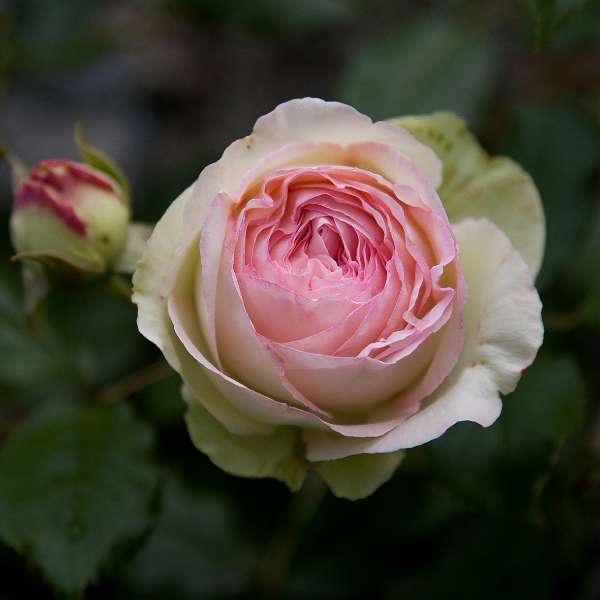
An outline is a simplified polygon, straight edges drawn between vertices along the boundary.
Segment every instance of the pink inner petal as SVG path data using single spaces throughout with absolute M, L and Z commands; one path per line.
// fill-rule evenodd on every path
M 431 384 L 424 374 L 434 364 L 437 345 L 433 340 L 455 313 L 456 306 L 462 313 L 462 300 L 457 295 L 457 250 L 451 229 L 435 195 L 409 168 L 408 182 L 393 184 L 379 175 L 350 165 L 285 167 L 266 174 L 259 185 L 254 181 L 235 202 L 228 221 L 224 252 L 231 257 L 233 278 L 246 316 L 257 338 L 275 361 L 283 387 L 301 404 L 335 412 L 367 410 L 389 400 L 398 415 L 407 415 L 416 410 L 423 393 Z M 379 368 L 389 371 L 384 381 L 355 383 L 352 394 L 347 391 L 347 382 L 322 379 L 346 371 L 354 379 Z M 236 350 L 230 348 L 223 366 L 235 373 L 239 368 Z M 324 363 L 328 365 L 310 382 L 308 365 Z M 252 367 L 249 361 L 244 380 L 252 382 Z M 436 366 L 436 380 L 446 375 Z M 231 329 L 232 325 L 223 320 L 218 326 Z M 338 370 L 336 363 L 351 360 Z M 394 168 L 406 167 L 401 159 Z
M 234 255 L 234 267 L 246 308 L 258 334 L 277 342 L 284 342 L 304 351 L 341 356 L 370 356 L 384 360 L 418 344 L 447 321 L 452 311 L 454 291 L 440 283 L 444 268 L 455 258 L 454 242 L 447 223 L 442 221 L 429 204 L 420 202 L 416 191 L 406 186 L 392 186 L 382 178 L 358 168 L 332 166 L 281 169 L 266 177 L 261 187 L 242 204 L 236 220 L 230 223 L 229 245 Z

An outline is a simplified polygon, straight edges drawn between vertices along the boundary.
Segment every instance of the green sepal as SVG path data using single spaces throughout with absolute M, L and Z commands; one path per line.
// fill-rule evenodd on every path
M 357 500 L 362 499 L 372 494 L 382 485 L 390 479 L 404 457 L 406 451 L 400 450 L 395 452 L 380 454 L 363 454 L 351 456 L 337 460 L 325 461 L 313 464 L 315 469 L 325 481 L 335 496 L 351 500 Z
M 69 283 L 80 283 L 90 281 L 102 275 L 105 271 L 105 261 L 100 256 L 90 252 L 85 258 L 85 260 L 79 261 L 73 257 L 68 258 L 57 252 L 21 252 L 12 256 L 10 260 L 36 264 L 47 270 L 48 274 L 59 281 Z M 94 257 L 98 260 L 89 260 Z
M 79 121 L 75 124 L 74 137 L 75 143 L 85 163 L 109 176 L 112 179 L 122 188 L 127 205 L 130 200 L 130 186 L 126 177 L 122 171 L 117 165 L 107 154 L 91 145 L 85 138 L 83 122 Z
M 5 160 L 8 164 L 11 170 L 12 191 L 16 195 L 22 184 L 28 176 L 28 170 L 27 165 L 5 147 L 0 145 L 0 161 Z
M 301 489 L 309 465 L 303 456 L 299 429 L 282 426 L 275 429 L 272 433 L 265 435 L 236 435 L 231 433 L 219 422 L 207 412 L 201 404 L 190 395 L 184 386 L 183 393 L 188 405 L 186 421 L 190 436 L 195 446 L 209 457 L 216 466 L 233 475 L 252 478 L 272 477 L 285 483 L 293 492 Z
M 424 115 L 393 118 L 390 122 L 408 130 L 420 141 L 434 150 L 443 165 L 443 179 L 438 191 L 451 224 L 470 218 L 484 218 L 493 222 L 506 234 L 525 261 L 534 276 L 538 273 L 543 258 L 545 241 L 545 220 L 543 208 L 537 188 L 531 177 L 512 159 L 502 156 L 490 156 L 468 130 L 464 120 L 452 112 L 444 111 Z

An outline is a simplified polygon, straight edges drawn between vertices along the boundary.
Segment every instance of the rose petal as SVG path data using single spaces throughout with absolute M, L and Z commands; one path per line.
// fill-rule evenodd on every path
M 443 161 L 444 177 L 439 192 L 451 222 L 458 222 L 467 218 L 485 218 L 495 223 L 510 239 L 516 249 L 521 253 L 531 272 L 536 275 L 539 270 L 544 252 L 545 236 L 545 222 L 542 204 L 536 187 L 530 176 L 515 162 L 505 157 L 490 157 L 481 147 L 475 137 L 469 133 L 463 120 L 455 114 L 448 112 L 438 112 L 428 115 L 404 117 L 390 120 L 391 122 L 408 130 L 424 143 L 430 146 Z
M 352 500 L 362 499 L 370 495 L 391 478 L 404 456 L 403 450 L 391 453 L 383 454 L 366 454 L 347 457 L 342 459 L 322 462 L 316 464 L 315 469 L 325 481 L 335 496 Z
M 185 205 L 192 195 L 193 186 L 190 186 L 172 203 L 156 225 L 147 243 L 141 259 L 133 276 L 133 291 L 132 300 L 138 307 L 137 325 L 140 332 L 160 349 L 171 366 L 178 371 L 179 365 L 170 337 L 171 325 L 167 313 L 165 300 L 169 286 L 169 276 L 183 230 L 183 213 Z
M 209 457 L 212 462 L 225 471 L 234 475 L 246 477 L 272 477 L 284 482 L 293 491 L 299 490 L 304 480 L 309 465 L 299 451 L 300 442 L 298 430 L 290 427 L 281 427 L 266 435 L 235 435 L 229 432 L 198 403 L 194 400 L 184 386 L 183 393 L 188 405 L 186 421 L 190 435 L 195 446 Z
M 267 156 L 290 144 L 307 143 L 312 144 L 331 143 L 343 146 L 366 141 L 389 145 L 409 158 L 435 188 L 441 181 L 442 166 L 432 149 L 416 140 L 410 133 L 386 122 L 374 122 L 351 107 L 337 102 L 328 102 L 314 98 L 294 99 L 281 104 L 272 112 L 258 119 L 251 134 L 232 143 L 225 151 L 221 159 L 203 170 L 194 187 L 193 199 L 188 209 L 191 219 L 186 218 L 186 242 L 198 232 L 196 217 L 213 199 L 220 192 L 236 195 L 246 175 Z M 328 164 L 326 160 L 319 164 Z
M 308 460 L 315 461 L 340 458 L 361 453 L 383 453 L 416 446 L 441 436 L 452 424 L 466 420 L 488 426 L 496 420 L 501 410 L 500 393 L 506 394 L 514 389 L 522 372 L 533 360 L 542 341 L 541 303 L 532 281 L 532 277 L 526 265 L 507 237 L 491 222 L 484 220 L 467 220 L 454 227 L 461 254 L 461 262 L 470 293 L 465 312 L 466 338 L 460 360 L 447 380 L 427 399 L 423 408 L 385 435 L 378 438 L 358 440 L 316 432 L 305 431 Z

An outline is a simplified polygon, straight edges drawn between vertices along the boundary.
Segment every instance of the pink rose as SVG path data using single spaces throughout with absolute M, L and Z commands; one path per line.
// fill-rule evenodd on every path
M 402 127 L 388 122 L 375 123 L 346 105 L 304 98 L 286 103 L 258 120 L 252 134 L 231 144 L 218 162 L 204 169 L 196 182 L 173 203 L 156 227 L 134 277 L 139 330 L 159 347 L 184 380 L 188 425 L 194 443 L 226 471 L 245 476 L 274 476 L 297 490 L 310 466 L 317 470 L 337 495 L 353 498 L 365 497 L 391 476 L 404 450 L 436 438 L 457 421 L 470 420 L 489 426 L 501 412 L 500 395 L 513 390 L 523 369 L 531 363 L 542 340 L 541 305 L 532 281 L 542 256 L 544 229 L 540 202 L 530 178 L 512 161 L 494 165 L 454 116 L 444 113 L 406 120 Z M 472 207 L 457 222 L 452 215 L 472 196 Z M 513 209 L 526 207 L 517 226 Z M 512 197 L 503 193 L 512 184 Z

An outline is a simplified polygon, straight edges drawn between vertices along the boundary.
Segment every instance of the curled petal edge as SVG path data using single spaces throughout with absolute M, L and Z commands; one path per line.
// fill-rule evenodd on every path
M 514 390 L 523 370 L 531 364 L 543 339 L 542 306 L 530 273 L 520 254 L 514 249 L 506 235 L 494 224 L 486 220 L 467 220 L 455 225 L 454 230 L 459 246 L 463 271 L 469 290 L 469 298 L 465 310 L 465 342 L 459 362 L 446 380 L 423 404 L 422 409 L 388 433 L 380 437 L 360 440 L 314 431 L 304 430 L 304 440 L 307 446 L 307 458 L 311 461 L 336 459 L 363 453 L 384 453 L 418 446 L 439 437 L 450 427 L 459 421 L 473 421 L 488 427 L 499 417 L 502 405 L 500 394 L 507 394 Z

